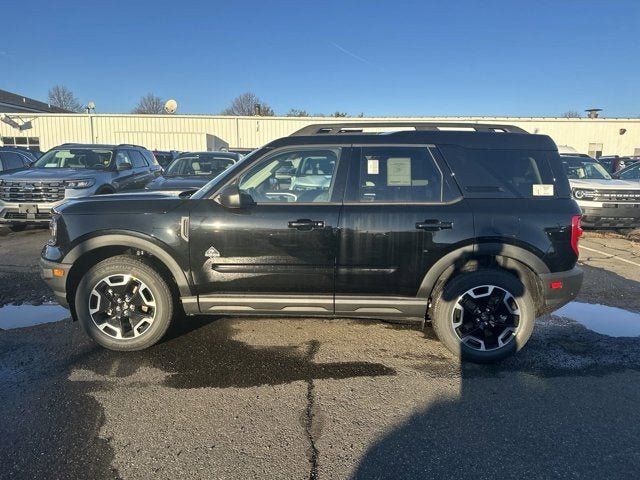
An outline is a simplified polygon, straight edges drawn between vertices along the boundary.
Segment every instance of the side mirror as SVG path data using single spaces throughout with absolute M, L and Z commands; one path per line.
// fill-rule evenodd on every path
M 117 169 L 118 171 L 131 170 L 132 168 L 132 167 L 131 163 L 122 163 L 118 165 Z
M 251 196 L 240 191 L 237 185 L 231 184 L 222 188 L 215 200 L 221 205 L 226 208 L 233 209 L 241 209 L 255 204 Z

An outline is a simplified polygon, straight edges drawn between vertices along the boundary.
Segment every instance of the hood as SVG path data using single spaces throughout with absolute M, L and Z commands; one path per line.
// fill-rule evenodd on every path
M 141 192 L 137 193 L 127 193 L 103 195 L 99 195 L 76 199 L 69 200 L 55 209 L 64 215 L 71 214 L 97 215 L 102 214 L 116 214 L 131 215 L 159 213 L 166 213 L 172 210 L 186 200 L 174 194 L 155 192 Z
M 609 189 L 614 190 L 640 190 L 640 187 L 637 182 L 632 182 L 624 180 L 620 180 L 616 179 L 612 180 L 579 179 L 578 179 L 568 179 L 572 188 L 596 189 L 601 190 L 605 190 Z
M 210 181 L 212 177 L 204 177 L 200 176 L 196 177 L 182 176 L 178 176 L 174 177 L 159 177 L 145 187 L 149 190 L 166 190 L 170 191 L 189 190 L 195 188 L 200 188 Z
M 104 173 L 104 170 L 94 170 L 63 168 L 57 169 L 37 168 L 32 168 L 2 175 L 0 178 L 4 180 L 29 182 L 34 181 L 61 181 L 73 179 L 95 178 L 99 175 Z

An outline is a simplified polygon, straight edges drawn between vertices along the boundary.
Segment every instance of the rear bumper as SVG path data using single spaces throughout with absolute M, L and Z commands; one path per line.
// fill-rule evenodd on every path
M 68 275 L 72 265 L 63 263 L 54 262 L 41 258 L 40 261 L 40 270 L 41 276 L 45 282 L 53 291 L 57 301 L 63 306 L 67 308 L 69 307 L 67 298 L 66 285 Z M 58 276 L 54 275 L 54 270 L 57 270 Z M 61 270 L 62 275 L 59 274 Z
M 560 308 L 567 303 L 575 299 L 579 292 L 583 282 L 583 270 L 577 266 L 568 271 L 543 274 L 539 274 L 543 285 L 543 292 L 544 300 L 543 313 L 549 313 Z M 562 288 L 557 288 L 559 281 Z M 551 287 L 554 283 L 556 288 Z

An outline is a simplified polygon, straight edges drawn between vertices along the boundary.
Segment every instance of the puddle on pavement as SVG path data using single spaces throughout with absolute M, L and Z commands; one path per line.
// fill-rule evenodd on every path
M 578 322 L 588 329 L 601 334 L 613 337 L 629 337 L 640 336 L 640 314 L 622 309 L 599 304 L 592 304 L 577 302 L 571 302 L 552 314 L 553 315 L 571 319 Z
M 0 329 L 6 330 L 7 329 L 18 328 L 59 321 L 69 317 L 70 315 L 69 311 L 56 303 L 44 303 L 40 305 L 25 304 L 21 305 L 6 305 L 0 308 Z

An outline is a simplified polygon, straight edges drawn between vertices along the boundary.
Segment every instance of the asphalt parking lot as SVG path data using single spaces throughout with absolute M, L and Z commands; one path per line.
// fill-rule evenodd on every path
M 0 478 L 453 478 L 631 478 L 640 473 L 640 337 L 606 335 L 565 317 L 541 317 L 529 345 L 518 355 L 496 366 L 460 365 L 429 332 L 380 322 L 306 319 L 193 318 L 179 323 L 164 342 L 144 352 L 118 353 L 104 350 L 88 341 L 78 325 L 68 320 L 0 332 Z M 582 262 L 587 274 L 578 302 L 607 305 L 640 314 L 640 244 L 616 234 L 588 233 L 582 243 Z M 35 268 L 40 249 L 48 234 L 42 229 L 18 233 L 0 232 L 0 305 L 16 302 L 38 303 L 52 299 Z

